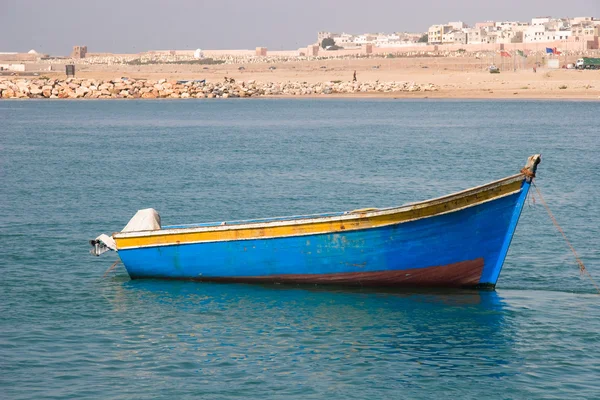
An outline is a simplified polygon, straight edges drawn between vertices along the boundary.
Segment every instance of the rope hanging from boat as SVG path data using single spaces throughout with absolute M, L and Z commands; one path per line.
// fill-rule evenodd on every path
M 103 278 L 104 278 L 114 269 L 115 269 L 119 262 L 119 260 L 118 260 L 114 262 L 108 270 L 104 273 Z
M 580 273 L 587 276 L 590 280 L 600 295 L 600 287 L 596 283 L 575 250 L 571 243 L 568 239 L 564 231 L 558 223 L 544 199 L 539 189 L 532 180 L 532 185 L 533 185 L 541 201 L 552 221 L 557 230 L 561 233 L 567 244 L 573 253 L 577 262 L 579 265 Z

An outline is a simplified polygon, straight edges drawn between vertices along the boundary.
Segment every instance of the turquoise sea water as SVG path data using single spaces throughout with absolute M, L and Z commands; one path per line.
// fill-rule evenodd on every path
M 554 213 L 593 275 L 600 281 L 600 142 L 598 125 L 600 110 L 598 102 L 329 100 L 121 101 L 29 101 L 0 101 L 0 399 L 71 398 L 424 398 L 471 398 L 512 399 L 535 398 L 600 398 L 600 298 L 589 281 L 580 277 L 571 253 L 552 225 L 539 200 L 530 197 L 519 224 L 496 291 L 402 291 L 144 281 L 130 281 L 122 267 L 105 279 L 103 274 L 117 257 L 113 252 L 98 258 L 89 256 L 87 239 L 121 229 L 139 208 L 153 207 L 160 212 L 165 225 L 392 206 L 445 194 L 517 173 L 531 153 L 543 153 L 537 182 Z

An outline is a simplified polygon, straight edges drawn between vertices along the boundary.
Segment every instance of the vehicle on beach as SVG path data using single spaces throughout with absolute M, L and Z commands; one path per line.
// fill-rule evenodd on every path
M 491 65 L 488 69 L 490 73 L 500 73 L 500 69 L 496 66 L 495 65 Z
M 92 254 L 99 255 L 110 250 L 117 251 L 131 279 L 148 278 L 224 282 L 314 284 L 328 284 L 362 286 L 413 286 L 487 288 L 495 287 L 533 178 L 542 156 L 533 154 L 519 173 L 484 185 L 430 200 L 389 208 L 367 208 L 344 212 L 235 221 L 162 226 L 159 214 L 153 209 L 139 210 L 122 231 L 108 235 L 103 234 L 90 241 Z

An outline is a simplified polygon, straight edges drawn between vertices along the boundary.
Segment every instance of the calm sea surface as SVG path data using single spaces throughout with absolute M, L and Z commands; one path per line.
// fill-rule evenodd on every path
M 600 299 L 589 280 L 581 278 L 571 253 L 554 228 L 539 200 L 529 197 L 495 292 L 385 291 L 129 280 L 122 267 L 105 279 L 103 274 L 117 257 L 113 252 L 97 259 L 88 254 L 88 238 L 120 230 L 139 208 L 153 207 L 161 213 L 163 224 L 188 223 L 390 206 L 446 194 L 518 172 L 530 154 L 543 153 L 537 183 L 591 273 L 600 281 L 600 106 L 598 102 L 324 100 L 107 101 L 0 101 L 0 399 L 77 398 L 382 398 L 600 399 Z

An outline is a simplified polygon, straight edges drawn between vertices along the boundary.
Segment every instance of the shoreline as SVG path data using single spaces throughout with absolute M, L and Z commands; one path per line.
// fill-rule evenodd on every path
M 511 94 L 489 95 L 485 95 L 476 96 L 471 93 L 458 94 L 454 93 L 437 92 L 426 95 L 422 93 L 415 94 L 398 92 L 391 95 L 378 93 L 342 94 L 320 95 L 304 95 L 300 96 L 288 95 L 282 95 L 262 96 L 262 98 L 285 99 L 299 99 L 303 98 L 310 99 L 370 99 L 393 100 L 489 100 L 524 100 L 539 101 L 543 100 L 552 101 L 600 101 L 600 95 L 576 95 L 554 96 L 541 94 L 537 96 L 522 96 Z
M 27 77 L 0 77 L 0 99 L 179 99 L 260 98 L 351 99 L 412 99 L 509 100 L 551 100 L 600 101 L 600 73 L 576 73 L 566 70 L 534 74 L 514 73 L 501 76 L 479 73 L 387 73 L 382 76 L 388 79 L 356 80 L 326 79 L 332 77 L 324 73 L 311 75 L 309 80 L 305 72 L 292 77 L 285 74 L 266 76 L 258 73 L 241 76 L 214 74 L 204 79 L 195 79 L 188 74 L 157 79 L 143 76 L 112 78 L 104 74 L 73 78 L 41 76 Z M 365 77 L 377 78 L 381 74 L 369 76 Z
M 600 101 L 600 71 L 588 70 L 533 68 L 501 61 L 501 73 L 490 74 L 487 66 L 494 62 L 494 58 L 452 57 L 417 57 L 407 58 L 297 60 L 291 62 L 266 62 L 210 65 L 176 64 L 126 65 L 87 64 L 77 65 L 76 78 L 68 80 L 63 72 L 53 71 L 27 76 L 0 76 L 0 97 L 7 98 L 134 98 L 205 98 L 240 97 L 325 99 L 330 98 L 387 99 L 537 100 Z M 199 82 L 207 83 L 200 87 Z
M 600 102 L 600 95 L 569 95 L 561 96 L 545 95 L 541 94 L 537 96 L 523 96 L 506 94 L 496 95 L 484 95 L 476 96 L 469 93 L 461 94 L 451 93 L 442 93 L 444 92 L 430 95 L 401 93 L 395 93 L 391 95 L 376 93 L 337 94 L 285 95 L 264 95 L 248 97 L 240 97 L 214 98 L 214 100 L 250 100 L 255 99 L 290 100 L 334 100 L 338 99 L 351 100 L 442 100 L 452 101 L 454 100 L 461 101 L 543 101 Z M 154 101 L 199 100 L 212 100 L 208 98 L 148 98 L 134 97 L 124 98 L 120 97 L 108 98 L 38 98 L 22 97 L 0 98 L 0 103 L 7 101 L 81 101 L 122 101 L 131 100 Z
M 556 97 L 542 96 L 534 97 L 530 96 L 526 97 L 508 96 L 471 96 L 467 95 L 463 96 L 411 96 L 405 95 L 387 96 L 379 94 L 353 94 L 347 95 L 342 94 L 338 95 L 266 95 L 242 98 L 217 98 L 214 100 L 256 100 L 260 99 L 283 100 L 337 100 L 341 99 L 348 100 L 420 100 L 473 101 L 536 101 L 561 102 L 565 101 L 572 102 L 600 102 L 600 97 L 596 96 L 570 96 Z M 125 101 L 129 100 L 148 101 L 167 101 L 186 100 L 190 101 L 197 100 L 211 100 L 207 98 L 189 98 L 185 99 L 165 98 L 154 98 L 150 99 L 142 98 L 77 98 L 53 99 L 47 98 L 15 98 L 0 99 L 0 102 L 28 101 Z

